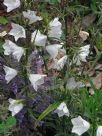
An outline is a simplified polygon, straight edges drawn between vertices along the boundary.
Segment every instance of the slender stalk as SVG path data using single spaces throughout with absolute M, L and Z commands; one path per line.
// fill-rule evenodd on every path
M 68 17 L 67 12 L 68 0 L 62 0 L 61 3 L 61 8 L 63 12 L 64 10 L 64 16 L 65 30 L 65 39 L 66 43 L 65 44 L 67 50 L 68 38 L 68 24 L 67 26 L 68 22 Z

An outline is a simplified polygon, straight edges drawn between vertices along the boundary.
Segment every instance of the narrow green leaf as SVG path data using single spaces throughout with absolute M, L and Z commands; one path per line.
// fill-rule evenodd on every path
M 48 114 L 54 110 L 60 105 L 61 101 L 57 101 L 59 102 L 56 102 L 50 105 L 39 117 L 36 121 L 35 124 L 35 128 L 36 128 L 41 120 L 45 118 Z

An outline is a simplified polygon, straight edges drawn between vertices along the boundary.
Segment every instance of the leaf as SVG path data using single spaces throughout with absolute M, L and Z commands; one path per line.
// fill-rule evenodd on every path
M 100 25 L 102 24 L 102 16 L 100 16 L 100 17 L 97 24 Z
M 8 131 L 8 129 L 12 128 L 15 124 L 16 126 L 16 121 L 15 117 L 10 117 L 12 116 L 8 117 L 6 121 L 1 123 L 0 126 L 0 134 L 4 133 L 4 132 Z
M 4 122 L 0 124 L 0 134 L 3 133 L 4 133 L 5 129 L 5 123 Z
M 16 121 L 15 117 L 11 117 L 13 116 L 9 117 L 6 121 L 6 126 L 9 128 L 14 127 L 12 126 L 16 125 Z
M 0 24 L 4 25 L 8 23 L 8 21 L 5 17 L 1 16 L 0 17 Z
M 50 0 L 50 3 L 55 4 L 57 3 L 57 0 Z
M 40 121 L 44 118 L 51 112 L 54 110 L 60 105 L 61 101 L 57 101 L 59 102 L 56 102 L 50 105 L 39 117 L 36 121 L 35 124 L 35 129 L 37 127 Z

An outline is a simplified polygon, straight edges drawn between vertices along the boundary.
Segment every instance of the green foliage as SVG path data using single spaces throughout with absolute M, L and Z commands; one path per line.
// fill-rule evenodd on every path
M 9 116 L 11 117 L 8 117 L 6 121 L 2 122 L 0 125 L 0 134 L 2 134 L 6 132 L 14 126 L 16 125 L 16 121 L 15 117 Z
M 50 3 L 55 4 L 57 3 L 57 0 L 50 0 Z
M 0 16 L 0 24 L 4 25 L 8 23 L 8 21 L 6 17 Z
M 41 120 L 45 118 L 48 114 L 57 108 L 61 102 L 59 101 L 57 102 L 56 102 L 50 105 L 39 117 L 35 123 L 35 127 L 37 127 L 37 126 Z

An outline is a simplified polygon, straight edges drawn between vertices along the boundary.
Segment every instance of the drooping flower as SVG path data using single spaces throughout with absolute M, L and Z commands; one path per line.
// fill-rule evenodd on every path
M 62 102 L 57 108 L 55 111 L 55 113 L 57 113 L 59 117 L 61 117 L 65 115 L 69 117 L 69 111 L 65 102 Z
M 83 62 L 87 62 L 86 58 L 89 54 L 90 50 L 89 52 L 90 46 L 91 45 L 85 45 L 87 46 L 80 47 L 80 49 L 77 56 L 76 54 L 73 59 L 73 62 L 77 65 L 81 65 L 81 60 Z
M 9 12 L 19 7 L 20 5 L 20 0 L 4 0 L 3 4 L 7 7 L 7 12 Z
M 79 116 L 78 117 L 71 119 L 72 125 L 73 123 L 72 133 L 78 134 L 80 136 L 87 131 L 89 131 L 87 130 L 91 127 L 90 126 L 89 122 L 88 122 L 85 120 L 81 118 L 83 117 Z
M 34 45 L 41 46 L 45 46 L 47 38 L 47 36 L 42 34 L 41 34 L 39 30 L 35 30 L 32 34 L 31 38 L 31 42 L 34 42 L 36 44 Z
M 9 102 L 10 104 L 8 110 L 12 112 L 12 116 L 14 116 L 18 113 L 23 109 L 23 102 L 22 104 L 21 100 L 15 100 L 11 98 L 9 98 Z
M 8 55 L 12 54 L 14 58 L 18 60 L 18 62 L 19 62 L 23 54 L 24 56 L 25 53 L 24 48 L 17 46 L 16 44 L 9 40 L 5 40 L 5 41 L 4 45 L 3 43 L 4 55 Z
M 49 54 L 51 57 L 51 58 L 55 59 L 57 57 L 59 49 L 63 46 L 60 44 L 52 44 L 54 45 L 50 45 L 46 46 L 46 49 Z
M 102 136 L 102 126 L 100 126 L 97 128 L 96 135 L 97 136 Z
M 84 87 L 85 86 L 82 82 L 78 81 L 76 81 L 74 77 L 72 77 L 68 79 L 67 83 L 66 88 L 70 90 L 79 89 L 80 87 Z
M 17 75 L 18 71 L 7 66 L 4 66 L 4 70 L 6 74 L 5 77 L 5 78 L 7 82 L 7 84 Z
M 27 12 L 25 11 L 23 12 L 23 16 L 28 19 L 29 19 L 29 24 L 31 24 L 38 21 L 42 20 L 42 17 L 36 16 L 36 11 L 27 10 Z
M 53 69 L 56 69 L 60 71 L 61 70 L 62 70 L 67 60 L 67 55 L 64 55 L 63 57 L 58 60 L 59 59 L 55 59 L 54 62 L 54 64 L 52 66 Z
M 46 77 L 46 75 L 36 74 L 30 74 L 29 77 L 29 79 L 34 89 L 37 91 L 39 85 L 43 84 L 44 82 L 44 77 Z
M 25 29 L 21 26 L 19 24 L 11 23 L 12 28 L 10 32 L 7 34 L 14 36 L 16 42 L 19 38 L 26 38 L 26 36 Z
M 85 31 L 81 31 L 80 30 L 79 35 L 82 39 L 83 41 L 87 40 L 88 36 L 89 38 L 89 33 Z
M 54 38 L 60 39 L 60 38 L 62 34 L 62 30 L 61 29 L 62 25 L 59 21 L 59 18 L 56 18 L 49 23 L 49 27 L 48 36 Z

